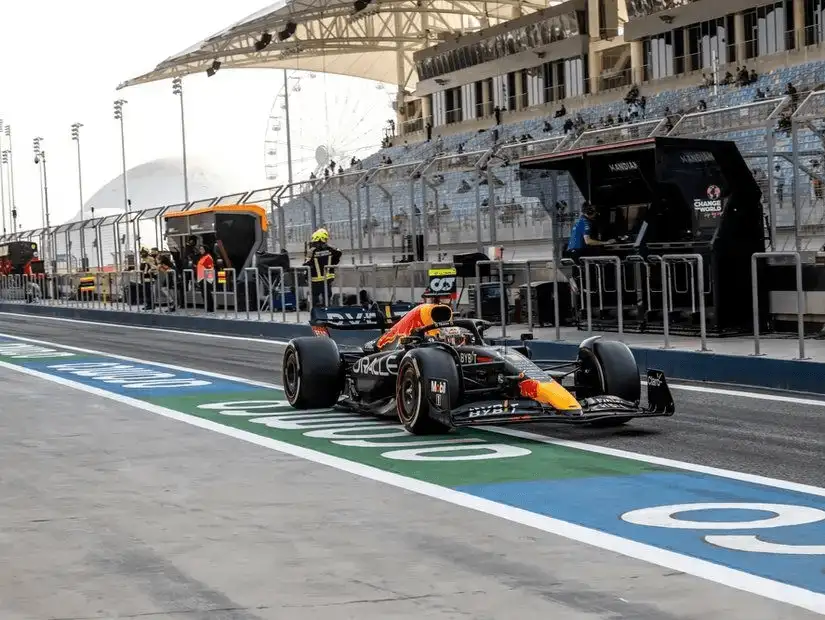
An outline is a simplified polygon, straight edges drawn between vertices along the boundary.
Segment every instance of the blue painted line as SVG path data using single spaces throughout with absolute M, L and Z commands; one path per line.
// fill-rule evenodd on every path
M 120 395 L 137 397 L 142 396 L 162 397 L 169 396 L 185 396 L 189 394 L 199 394 L 254 391 L 261 388 L 244 383 L 231 381 L 191 372 L 182 372 L 160 366 L 123 361 L 107 357 L 93 357 L 84 355 L 82 359 L 62 358 L 23 360 L 17 359 L 15 363 L 26 368 L 65 378 L 82 384 L 107 390 Z M 101 367 L 92 367 L 93 364 L 108 364 Z
M 636 524 L 623 521 L 621 516 L 630 511 L 664 505 L 702 503 L 762 503 L 807 506 L 825 510 L 825 498 L 697 473 L 656 472 L 631 476 L 601 477 L 505 483 L 459 487 L 456 490 L 530 511 L 695 557 L 816 592 L 825 593 L 825 555 L 792 555 L 736 551 L 712 545 L 703 540 L 705 535 L 757 535 L 761 540 L 788 545 L 825 545 L 825 520 L 809 524 L 763 528 L 748 528 L 744 522 L 741 529 L 679 529 Z M 703 510 L 678 513 L 677 519 L 713 523 L 722 521 L 749 522 L 775 515 L 761 511 L 736 510 Z

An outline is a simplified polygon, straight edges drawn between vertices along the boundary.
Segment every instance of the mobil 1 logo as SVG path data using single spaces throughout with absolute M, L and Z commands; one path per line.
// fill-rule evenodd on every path
M 430 400 L 436 407 L 444 409 L 449 402 L 448 393 L 448 385 L 446 380 L 440 379 L 431 379 L 429 382 L 429 388 Z

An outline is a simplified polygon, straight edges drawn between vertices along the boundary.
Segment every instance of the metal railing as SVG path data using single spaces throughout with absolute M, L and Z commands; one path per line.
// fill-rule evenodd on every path
M 664 304 L 663 308 L 670 308 L 669 298 L 671 297 L 669 283 L 670 278 L 669 274 L 668 263 L 673 262 L 686 262 L 690 268 L 690 291 L 692 306 L 694 312 L 696 297 L 693 281 L 697 282 L 698 295 L 701 351 L 708 351 L 706 323 L 704 261 L 701 255 L 693 253 L 691 254 L 672 254 L 660 256 L 665 274 L 662 288 Z M 663 311 L 665 328 L 665 348 L 669 348 L 668 319 L 667 312 Z M 696 273 L 693 269 L 694 264 L 696 265 Z M 699 275 L 694 281 L 694 274 Z
M 578 265 L 566 259 L 561 263 L 574 268 L 572 275 L 565 273 L 567 281 L 559 283 L 556 264 L 552 261 L 477 261 L 474 271 L 476 297 L 471 304 L 476 316 L 483 319 L 482 266 L 489 264 L 493 285 L 498 287 L 502 337 L 506 339 L 509 326 L 525 323 L 524 318 L 510 319 L 511 290 L 525 285 L 521 302 L 526 310 L 526 328 L 529 333 L 535 333 L 537 312 L 546 315 L 538 324 L 549 320 L 549 308 L 535 305 L 531 281 L 538 272 L 540 280 L 553 280 L 553 320 L 556 341 L 562 339 L 560 297 L 560 287 L 578 283 L 579 317 L 585 312 L 587 333 L 592 334 L 597 327 L 593 317 L 593 298 L 604 293 L 616 298 L 603 305 L 610 311 L 615 307 L 616 317 L 611 319 L 620 339 L 627 337 L 624 307 L 627 294 L 636 294 L 639 309 L 646 308 L 644 321 L 650 321 L 650 311 L 658 311 L 655 296 L 661 295 L 661 326 L 665 349 L 671 348 L 672 314 L 677 296 L 693 330 L 697 327 L 702 352 L 708 352 L 707 300 L 712 288 L 706 277 L 706 265 L 702 255 L 687 253 L 628 257 L 623 261 L 617 256 L 583 257 Z M 193 269 L 163 273 L 148 282 L 139 272 L 131 271 L 96 274 L 81 287 L 79 275 L 53 274 L 33 276 L 14 275 L 0 276 L 0 301 L 38 303 L 102 310 L 162 312 L 163 307 L 181 309 L 184 315 L 200 315 L 196 305 L 212 306 L 215 318 L 266 321 L 265 310 L 268 304 L 270 322 L 276 320 L 276 295 L 280 300 L 280 320 L 301 322 L 304 301 L 311 313 L 314 302 L 311 293 L 311 268 L 300 266 L 291 268 L 269 267 L 265 278 L 255 267 L 244 268 L 242 282 L 233 268 L 223 270 L 224 280 L 219 282 L 217 269 L 206 275 L 212 284 L 196 282 Z M 395 303 L 399 289 L 409 288 L 410 301 L 414 302 L 426 288 L 425 274 L 432 263 L 373 264 L 336 266 L 337 303 L 343 304 L 345 289 L 371 289 L 373 301 L 383 294 Z M 751 268 L 754 355 L 761 355 L 759 262 L 768 259 L 792 259 L 795 268 L 796 316 L 799 359 L 805 359 L 804 315 L 806 311 L 802 277 L 802 258 L 799 252 L 764 252 L 751 255 Z M 644 281 L 637 275 L 625 274 L 625 264 L 644 271 Z M 615 271 L 615 285 L 609 282 L 603 269 L 611 264 Z M 661 286 L 657 291 L 651 275 L 658 265 L 661 275 Z M 685 280 L 678 279 L 674 269 L 679 265 L 684 266 Z M 294 293 L 294 308 L 288 310 L 288 295 L 290 287 Z M 198 302 L 197 290 L 203 291 L 204 298 Z M 596 271 L 595 288 L 590 266 Z
M 601 301 L 601 297 L 603 290 L 603 279 L 599 264 L 613 264 L 615 268 L 616 278 L 617 314 L 618 333 L 621 340 L 623 334 L 623 319 L 622 278 L 623 276 L 621 259 L 617 256 L 602 256 L 600 257 L 582 257 L 581 261 L 584 265 L 584 275 L 585 281 L 584 286 L 586 302 L 587 326 L 588 335 L 592 334 L 592 299 L 591 290 L 590 267 L 591 263 L 597 265 L 597 273 L 600 301 L 600 309 L 602 306 Z
M 803 288 L 801 256 L 799 252 L 763 252 L 753 254 L 751 260 L 752 296 L 754 344 L 754 351 L 753 355 L 758 356 L 762 355 L 760 351 L 759 312 L 758 279 L 758 264 L 759 259 L 782 258 L 793 258 L 795 267 L 797 302 L 797 323 L 799 354 L 798 359 L 805 360 L 805 350 L 804 317 L 804 303 L 805 297 Z

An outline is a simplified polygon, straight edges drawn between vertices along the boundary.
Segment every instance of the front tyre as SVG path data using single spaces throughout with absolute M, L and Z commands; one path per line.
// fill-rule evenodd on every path
M 396 403 L 399 420 L 408 432 L 418 435 L 429 435 L 449 432 L 449 426 L 431 417 L 431 407 L 428 396 L 429 383 L 432 379 L 446 381 L 451 408 L 457 404 L 460 398 L 460 385 L 456 361 L 450 354 L 442 349 L 433 347 L 413 350 L 402 359 L 399 369 L 396 390 Z
M 336 404 L 343 388 L 343 370 L 339 351 L 336 343 L 329 338 L 311 337 L 302 337 L 291 340 L 285 351 L 282 364 L 282 377 L 285 395 L 290 405 L 298 409 L 329 408 Z
M 630 349 L 623 342 L 606 340 L 598 336 L 585 340 L 580 346 L 578 355 L 579 361 L 579 369 L 576 374 L 576 384 L 583 386 L 577 393 L 584 397 L 607 395 L 616 396 L 632 403 L 639 403 L 641 396 L 641 381 L 636 361 Z M 612 427 L 624 425 L 633 418 L 616 416 L 591 423 L 597 427 Z

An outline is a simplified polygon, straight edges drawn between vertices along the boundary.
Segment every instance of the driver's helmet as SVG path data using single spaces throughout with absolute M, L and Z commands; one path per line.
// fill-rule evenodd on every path
M 440 327 L 429 332 L 428 335 L 433 339 L 454 346 L 461 346 L 469 343 L 471 335 L 469 331 L 463 328 L 455 326 L 448 326 L 444 327 Z

